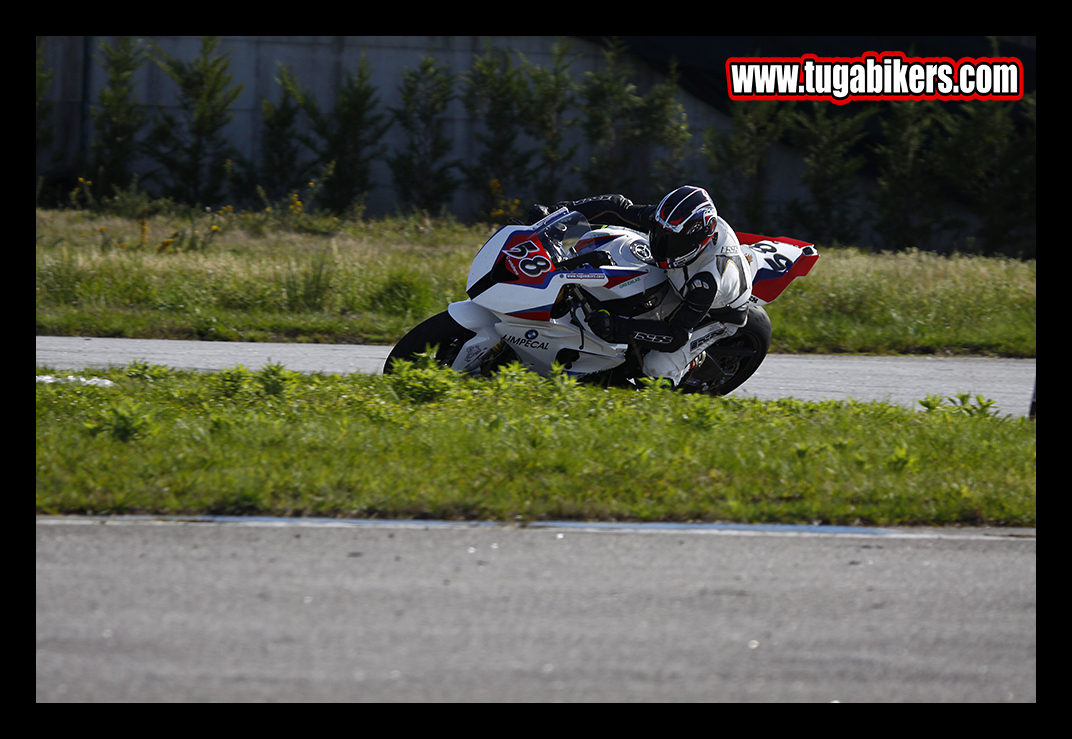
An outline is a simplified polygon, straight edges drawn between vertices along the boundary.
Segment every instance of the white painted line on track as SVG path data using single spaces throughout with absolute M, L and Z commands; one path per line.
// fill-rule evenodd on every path
M 570 531 L 581 533 L 595 533 L 606 532 L 694 534 L 746 536 L 948 539 L 969 540 L 1036 540 L 1036 528 L 961 528 L 945 527 L 932 530 L 923 528 L 877 528 L 825 525 L 717 523 L 630 523 L 545 521 L 520 524 L 504 522 L 486 521 L 303 518 L 240 516 L 129 515 L 125 516 L 37 516 L 37 523 L 48 525 L 82 524 L 135 525 L 170 525 L 209 524 L 257 527 L 363 528 L 404 528 L 411 529 L 499 527 L 527 530 Z

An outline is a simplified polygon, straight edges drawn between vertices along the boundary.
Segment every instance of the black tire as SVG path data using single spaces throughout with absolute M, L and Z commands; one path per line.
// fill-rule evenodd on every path
M 473 337 L 475 333 L 461 326 L 446 312 L 442 312 L 421 323 L 404 336 L 389 354 L 383 370 L 384 374 L 390 374 L 393 370 L 392 366 L 395 360 L 413 361 L 417 354 L 423 353 L 430 347 L 435 347 L 435 360 L 440 364 L 447 367 L 452 365 L 463 345 Z
M 772 332 L 770 320 L 766 312 L 760 305 L 749 305 L 746 325 L 738 330 L 732 337 L 715 345 L 718 348 L 751 349 L 755 354 L 739 359 L 713 356 L 710 352 L 704 364 L 697 372 L 722 376 L 728 371 L 731 375 L 726 381 L 712 386 L 707 392 L 713 395 L 725 395 L 736 389 L 753 375 L 765 358 L 770 348 Z M 708 367 L 714 361 L 714 366 Z

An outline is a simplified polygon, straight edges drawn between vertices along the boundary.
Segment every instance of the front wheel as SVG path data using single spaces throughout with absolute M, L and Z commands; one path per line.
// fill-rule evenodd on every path
M 475 333 L 461 326 L 445 311 L 426 320 L 414 328 L 401 339 L 388 356 L 383 370 L 384 374 L 392 374 L 395 360 L 413 361 L 417 355 L 423 353 L 430 347 L 435 349 L 434 361 L 449 368 L 457 357 L 463 345 L 473 337 Z
M 715 395 L 725 395 L 737 388 L 752 376 L 765 358 L 770 348 L 772 333 L 770 319 L 765 311 L 760 305 L 749 305 L 747 323 L 735 332 L 733 336 L 721 342 L 716 343 L 707 353 L 704 363 L 690 374 L 691 378 L 699 380 L 706 386 L 704 392 Z M 742 356 L 718 356 L 718 349 L 746 350 L 752 353 Z

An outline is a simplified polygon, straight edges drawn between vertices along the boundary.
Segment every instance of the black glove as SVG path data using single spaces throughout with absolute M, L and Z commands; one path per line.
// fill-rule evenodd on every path
M 527 214 L 527 224 L 534 224 L 548 215 L 552 212 L 547 206 L 536 203 L 531 206 Z
M 588 318 L 588 323 L 592 331 L 599 337 L 605 341 L 612 343 L 620 343 L 618 337 L 621 331 L 620 323 L 616 316 L 614 316 L 604 309 L 593 313 Z

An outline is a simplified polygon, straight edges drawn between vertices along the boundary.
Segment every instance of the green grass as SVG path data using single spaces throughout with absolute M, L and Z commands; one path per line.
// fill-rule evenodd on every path
M 452 221 L 402 218 L 341 223 L 322 218 L 305 225 L 293 218 L 277 222 L 261 214 L 214 213 L 193 219 L 159 215 L 142 222 L 77 211 L 37 211 L 36 334 L 258 341 L 308 341 L 334 343 L 392 343 L 420 321 L 464 297 L 465 280 L 472 257 L 491 231 L 488 225 L 464 226 Z M 773 327 L 773 351 L 981 355 L 1035 357 L 1036 281 L 1034 262 L 963 256 L 948 258 L 919 253 L 876 255 L 819 246 L 823 255 L 810 275 L 793 283 L 769 309 Z
M 986 403 L 929 398 L 915 411 L 881 403 L 776 401 L 688 396 L 655 387 L 637 392 L 582 387 L 562 376 L 543 379 L 514 367 L 487 381 L 466 380 L 449 371 L 421 365 L 392 376 L 299 375 L 277 366 L 200 374 L 135 363 L 127 368 L 83 374 L 112 379 L 112 388 L 66 383 L 37 383 L 37 513 L 42 514 L 245 514 L 520 521 L 553 520 L 812 522 L 871 525 L 920 524 L 1035 525 L 1035 422 L 993 416 Z
M 827 250 L 809 275 L 794 282 L 768 309 L 774 328 L 773 351 L 835 353 L 995 355 L 1013 357 L 1036 357 L 1036 285 L 1035 262 L 961 255 L 944 257 L 929 253 L 869 254 L 852 249 Z

